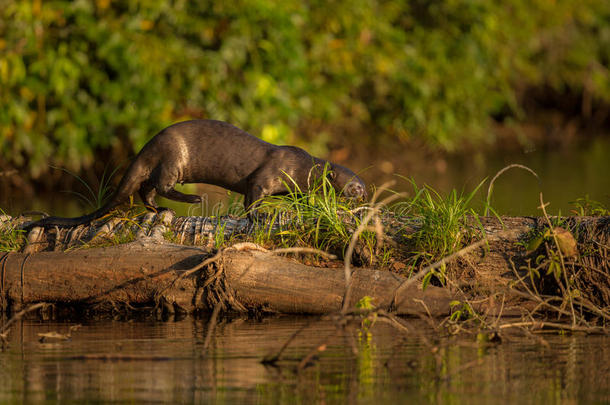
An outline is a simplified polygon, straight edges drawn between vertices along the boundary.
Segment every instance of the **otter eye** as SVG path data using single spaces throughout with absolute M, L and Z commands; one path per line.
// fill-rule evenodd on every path
M 336 173 L 333 171 L 328 171 L 327 174 L 327 178 L 330 180 L 334 180 L 336 177 Z

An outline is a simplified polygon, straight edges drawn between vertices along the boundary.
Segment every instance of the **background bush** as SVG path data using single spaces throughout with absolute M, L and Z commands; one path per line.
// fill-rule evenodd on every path
M 610 103 L 610 3 L 606 0 L 563 1 L 477 0 L 405 1 L 361 0 L 318 1 L 266 0 L 212 1 L 111 0 L 41 1 L 0 0 L 0 167 L 26 168 L 34 178 L 56 165 L 78 171 L 91 165 L 97 151 L 127 149 L 136 151 L 161 128 L 175 121 L 194 117 L 227 120 L 272 142 L 295 142 L 295 127 L 314 128 L 352 122 L 380 129 L 373 132 L 398 137 L 419 137 L 435 147 L 452 150 L 466 140 L 472 143 L 484 140 L 491 117 L 525 118 L 527 89 L 548 87 L 558 94 L 582 94 L 584 113 L 597 103 Z

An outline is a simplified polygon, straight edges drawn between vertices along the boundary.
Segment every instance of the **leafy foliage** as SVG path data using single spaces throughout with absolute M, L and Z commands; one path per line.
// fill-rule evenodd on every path
M 7 165 L 28 168 L 34 177 L 48 170 L 47 163 L 77 171 L 92 164 L 96 150 L 126 147 L 137 151 L 156 131 L 177 120 L 206 117 L 229 121 L 274 142 L 293 141 L 298 124 L 336 124 L 345 119 L 376 126 L 399 137 L 419 136 L 443 148 L 453 149 L 467 137 L 482 139 L 490 116 L 502 114 L 520 118 L 523 90 L 533 86 L 549 86 L 561 93 L 570 88 L 590 99 L 610 102 L 608 65 L 610 58 L 610 3 L 604 0 L 546 2 L 445 0 L 436 2 L 352 0 L 307 2 L 248 0 L 221 2 L 76 0 L 32 1 L 0 0 L 0 151 Z

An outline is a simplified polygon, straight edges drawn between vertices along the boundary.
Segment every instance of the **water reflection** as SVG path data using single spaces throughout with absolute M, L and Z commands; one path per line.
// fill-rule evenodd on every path
M 288 348 L 277 366 L 265 366 L 259 361 L 267 354 L 276 352 L 292 333 L 313 319 L 294 317 L 280 317 L 257 320 L 225 320 L 218 327 L 207 356 L 202 351 L 207 325 L 206 321 L 189 318 L 174 322 L 146 321 L 114 321 L 104 320 L 84 323 L 70 341 L 39 343 L 37 334 L 52 331 L 65 332 L 72 323 L 25 321 L 11 330 L 8 347 L 0 354 L 0 403 L 26 403 L 88 401 L 201 403 L 212 401 L 221 403 L 250 402 L 282 402 L 371 403 L 408 400 L 423 403 L 541 403 L 556 403 L 566 401 L 601 402 L 610 400 L 610 339 L 603 336 L 546 336 L 542 338 L 524 337 L 506 339 L 499 345 L 478 344 L 474 338 L 444 338 L 423 324 L 411 321 L 412 335 L 405 335 L 386 325 L 374 325 L 370 337 L 356 330 L 340 331 L 330 322 L 314 322 Z M 327 345 L 310 367 L 297 373 L 298 362 L 322 342 Z

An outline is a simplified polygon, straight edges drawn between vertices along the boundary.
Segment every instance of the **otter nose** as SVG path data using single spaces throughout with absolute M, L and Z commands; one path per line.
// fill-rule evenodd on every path
M 346 190 L 347 197 L 348 196 L 354 198 L 365 199 L 366 197 L 366 191 L 362 185 L 358 183 L 354 182 L 351 182 L 348 186 Z
M 359 189 L 360 197 L 361 199 L 366 200 L 367 198 L 367 192 L 364 186 L 360 185 L 358 185 Z
M 367 198 L 367 194 L 366 190 L 363 185 L 357 184 L 356 191 L 358 199 L 359 198 L 364 200 Z

